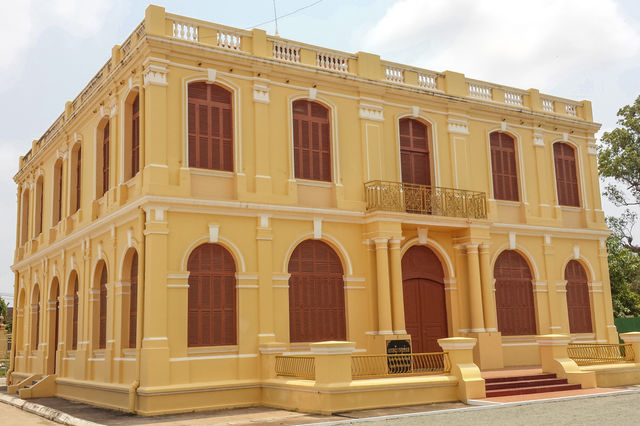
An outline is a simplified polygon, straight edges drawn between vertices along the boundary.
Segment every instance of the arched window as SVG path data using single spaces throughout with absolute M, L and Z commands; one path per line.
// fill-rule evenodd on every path
M 107 317 L 107 272 L 106 265 L 102 261 L 99 285 L 99 326 L 98 333 L 99 337 L 98 344 L 98 348 L 102 349 L 106 348 L 106 339 Z
M 138 284 L 138 257 L 137 252 L 134 252 L 131 262 L 130 275 L 130 293 L 129 316 L 129 348 L 136 348 L 137 316 L 137 306 Z
M 25 189 L 22 194 L 21 211 L 21 244 L 23 244 L 28 240 L 29 236 L 29 207 L 30 193 L 29 189 Z
M 32 335 L 31 350 L 37 350 L 39 346 L 40 317 L 40 295 L 39 286 L 36 284 L 33 291 L 31 306 Z
M 494 269 L 496 306 L 499 331 L 504 335 L 532 335 L 536 334 L 535 310 L 533 297 L 532 278 L 528 264 L 520 254 L 513 250 L 506 250 L 499 255 L 495 263 Z
M 333 340 L 346 340 L 345 303 L 343 269 L 340 259 L 333 249 L 324 242 L 316 240 L 305 240 L 296 247 L 291 256 L 288 266 L 288 271 L 291 275 L 289 281 L 290 342 L 311 342 Z
M 96 182 L 97 186 L 96 190 L 98 198 L 104 195 L 109 190 L 110 184 L 109 180 L 110 170 L 110 121 L 106 120 L 102 127 L 99 128 L 98 135 L 98 144 L 96 154 L 96 161 L 97 159 L 96 169 L 97 177 Z
M 497 132 L 490 133 L 491 158 L 494 198 L 498 200 L 519 201 L 518 188 L 518 180 L 516 164 L 515 142 L 513 138 L 505 133 Z
M 408 183 L 424 185 L 431 185 L 430 159 L 429 146 L 429 131 L 427 126 L 421 122 L 417 120 L 409 118 L 404 118 L 399 121 L 400 144 L 400 148 L 402 179 L 403 183 Z
M 80 144 L 76 144 L 78 145 L 72 149 L 71 160 L 71 171 L 70 194 L 71 198 L 70 203 L 70 210 L 72 214 L 79 210 L 81 201 L 82 165 L 82 152 Z
M 53 193 L 52 221 L 53 225 L 57 224 L 62 218 L 62 205 L 63 183 L 62 176 L 63 166 L 63 162 L 60 158 L 54 165 L 54 171 L 53 178 L 54 182 Z
M 59 327 L 59 291 L 60 293 L 58 278 L 54 277 L 52 281 L 49 298 L 48 315 L 50 327 L 49 332 L 49 339 L 48 354 L 51 371 L 55 374 L 56 364 L 56 359 L 58 347 Z M 51 311 L 53 306 L 53 313 Z
M 235 345 L 237 341 L 236 330 L 236 281 L 235 277 L 236 267 L 232 256 L 225 248 L 217 244 L 203 244 L 195 249 L 191 254 L 188 261 L 189 279 L 188 302 L 188 347 L 199 346 Z
M 296 178 L 324 181 L 331 181 L 331 146 L 329 116 L 329 110 L 319 103 L 305 100 L 298 100 L 293 102 L 294 169 Z
M 139 172 L 140 166 L 140 125 L 139 102 L 139 96 L 136 96 L 132 104 L 131 125 L 131 176 L 135 176 Z
M 575 155 L 575 151 L 569 144 L 563 143 L 556 143 L 553 145 L 556 181 L 558 200 L 559 205 L 580 207 L 578 186 L 577 171 Z
M 78 332 L 78 312 L 79 308 L 78 287 L 78 275 L 74 270 L 72 273 L 72 277 L 70 281 L 70 288 L 68 294 L 68 296 L 72 298 L 72 309 L 70 314 L 71 334 L 71 344 L 70 346 L 72 350 L 77 350 Z
M 192 167 L 225 171 L 233 171 L 233 135 L 232 102 L 231 92 L 218 85 L 204 82 L 195 82 L 188 85 L 188 124 L 189 166 Z
M 41 176 L 37 179 L 36 188 L 35 220 L 35 224 L 34 235 L 37 236 L 42 233 L 43 219 L 43 192 L 44 187 L 43 182 L 43 177 Z
M 565 279 L 567 282 L 566 288 L 567 292 L 567 302 L 569 321 L 570 333 L 592 333 L 591 307 L 589 295 L 587 274 L 581 264 L 575 260 L 571 260 L 567 265 L 565 269 Z

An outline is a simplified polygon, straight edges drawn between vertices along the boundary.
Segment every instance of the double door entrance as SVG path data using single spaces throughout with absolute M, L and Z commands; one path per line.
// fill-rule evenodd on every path
M 407 251 L 402 260 L 403 287 L 406 331 L 412 336 L 412 353 L 438 352 L 442 351 L 436 340 L 448 336 L 445 292 L 444 287 L 444 274 L 441 263 L 432 250 L 423 246 L 414 246 Z

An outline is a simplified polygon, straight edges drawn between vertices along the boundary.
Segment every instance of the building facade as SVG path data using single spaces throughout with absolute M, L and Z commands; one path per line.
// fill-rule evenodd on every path
M 439 352 L 438 338 L 475 337 L 474 361 L 481 369 L 540 364 L 536 334 L 568 334 L 576 342 L 614 343 L 615 339 L 605 243 L 608 234 L 601 205 L 594 135 L 597 130 L 588 101 L 574 101 L 470 79 L 451 71 L 439 73 L 388 62 L 368 53 L 348 54 L 273 37 L 260 30 L 245 31 L 166 13 L 163 8 L 149 6 L 145 18 L 86 87 L 23 158 L 15 178 L 18 187 L 12 384 L 33 375 L 50 376 L 57 396 L 148 414 L 266 403 L 264 382 L 273 375 L 268 353 L 308 353 L 313 341 L 351 341 L 357 353 L 386 353 L 390 341 L 409 341 L 414 353 Z

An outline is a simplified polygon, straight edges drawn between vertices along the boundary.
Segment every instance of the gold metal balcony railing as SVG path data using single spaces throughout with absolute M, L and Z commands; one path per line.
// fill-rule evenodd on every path
M 313 356 L 290 356 L 282 355 L 280 356 L 276 356 L 275 363 L 275 371 L 277 376 L 293 377 L 307 379 L 315 379 L 315 361 Z
M 383 181 L 378 180 L 365 183 L 366 211 L 381 210 L 454 217 L 459 217 L 479 219 L 487 218 L 486 201 L 486 194 L 482 192 L 454 189 L 406 183 Z
M 416 375 L 446 374 L 450 372 L 451 367 L 449 357 L 447 352 L 442 352 L 438 353 L 422 353 L 394 355 L 381 354 L 381 355 L 357 355 L 352 356 L 352 376 L 354 379 L 359 378 L 367 378 L 393 376 Z
M 575 361 L 577 365 L 582 366 L 606 364 L 614 364 L 634 361 L 634 352 L 631 344 L 570 344 L 568 347 L 568 354 L 571 359 Z

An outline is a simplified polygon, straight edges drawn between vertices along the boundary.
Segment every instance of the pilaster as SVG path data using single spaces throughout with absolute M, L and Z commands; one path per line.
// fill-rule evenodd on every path
M 389 276 L 388 247 L 389 238 L 379 237 L 374 239 L 376 254 L 377 276 L 377 284 L 378 324 L 378 334 L 383 335 L 388 335 L 393 334 L 392 320 L 391 315 L 391 300 Z
M 272 278 L 273 274 L 272 266 L 273 264 L 273 237 L 270 218 L 265 215 L 258 217 L 258 222 L 256 230 L 257 253 L 258 261 L 258 296 L 259 328 L 258 341 L 260 345 L 275 342 L 274 313 L 278 308 L 274 305 L 273 284 Z

